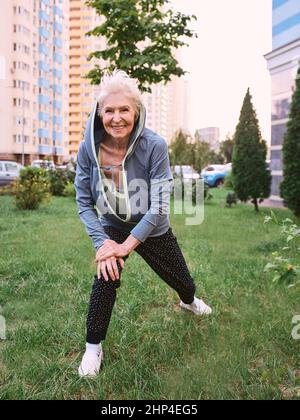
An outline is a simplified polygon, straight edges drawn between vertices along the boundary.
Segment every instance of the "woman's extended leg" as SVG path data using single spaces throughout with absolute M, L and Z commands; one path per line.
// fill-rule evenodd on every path
M 194 300 L 196 288 L 193 278 L 191 276 L 185 260 L 176 238 L 170 228 L 165 234 L 158 237 L 152 238 L 148 237 L 145 242 L 141 244 L 135 249 L 155 272 L 171 287 L 177 292 L 181 299 L 186 304 L 191 304 Z
M 173 233 L 172 228 L 170 228 L 165 234 L 158 237 L 152 238 L 149 237 L 144 243 L 139 245 L 136 250 L 159 276 L 171 287 L 176 291 L 181 299 L 180 304 L 181 308 L 189 310 L 198 315 L 209 315 L 212 313 L 212 309 L 201 300 L 195 296 L 196 287 L 193 279 L 191 276 L 185 260 L 176 238 Z

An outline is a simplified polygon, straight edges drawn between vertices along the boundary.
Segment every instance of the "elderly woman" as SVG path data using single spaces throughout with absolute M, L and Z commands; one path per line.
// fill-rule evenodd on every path
M 80 145 L 77 161 L 77 170 L 75 182 L 76 196 L 80 217 L 96 249 L 96 262 L 98 267 L 91 295 L 87 323 L 86 350 L 79 368 L 80 377 L 96 376 L 99 371 L 103 354 L 101 342 L 105 339 L 116 297 L 116 290 L 120 285 L 120 278 L 126 260 L 134 249 L 164 281 L 177 292 L 180 298 L 180 307 L 191 311 L 199 315 L 211 313 L 211 309 L 201 300 L 195 297 L 195 286 L 177 241 L 170 226 L 169 211 L 170 187 L 173 181 L 169 163 L 167 144 L 161 137 L 145 127 L 145 111 L 140 92 L 135 81 L 122 71 L 117 71 L 103 78 L 100 88 L 100 95 L 87 124 L 84 141 Z

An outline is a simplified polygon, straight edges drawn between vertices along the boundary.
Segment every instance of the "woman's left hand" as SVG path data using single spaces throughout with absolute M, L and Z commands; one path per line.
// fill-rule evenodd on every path
M 107 239 L 99 250 L 97 251 L 96 256 L 95 262 L 98 262 L 106 260 L 107 258 L 114 257 L 118 258 L 122 257 L 127 256 L 130 252 L 127 247 L 123 244 L 119 244 L 113 240 Z

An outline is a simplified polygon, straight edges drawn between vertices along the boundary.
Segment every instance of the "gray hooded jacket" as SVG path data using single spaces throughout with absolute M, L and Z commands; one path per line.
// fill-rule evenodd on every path
M 110 194 L 105 187 L 99 165 L 98 155 L 101 141 L 105 132 L 101 119 L 98 114 L 98 103 L 96 102 L 87 123 L 84 139 L 81 143 L 77 158 L 77 166 L 75 182 L 76 196 L 80 217 L 86 228 L 87 233 L 91 238 L 96 249 L 100 248 L 105 240 L 109 238 L 104 229 L 105 226 L 111 226 L 125 233 L 130 233 L 137 239 L 143 243 L 147 237 L 154 237 L 163 235 L 170 227 L 169 213 L 170 205 L 170 195 L 173 179 L 169 164 L 168 149 L 166 142 L 158 135 L 145 127 L 146 111 L 142 108 L 139 118 L 130 137 L 127 153 L 122 163 L 122 182 L 124 189 L 123 199 L 126 210 L 121 215 L 118 210 L 117 199 L 114 203 L 114 194 Z

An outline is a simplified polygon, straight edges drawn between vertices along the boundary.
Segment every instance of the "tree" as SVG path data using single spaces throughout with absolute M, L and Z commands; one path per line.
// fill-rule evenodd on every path
M 233 186 L 239 200 L 245 202 L 251 199 L 256 211 L 259 211 L 258 203 L 269 197 L 271 192 L 271 174 L 266 165 L 267 149 L 267 144 L 262 138 L 258 120 L 252 102 L 252 98 L 248 89 L 244 100 L 234 138 L 234 144 L 232 166 Z
M 104 69 L 97 65 L 86 76 L 91 79 L 91 84 L 99 84 L 105 71 L 112 71 L 116 68 L 126 71 L 129 75 L 139 81 L 140 90 L 151 92 L 150 85 L 164 81 L 166 83 L 171 80 L 172 75 L 180 77 L 186 73 L 178 64 L 172 53 L 177 49 L 188 44 L 181 40 L 181 37 L 192 37 L 197 35 L 187 27 L 189 22 L 197 17 L 186 15 L 166 8 L 170 0 L 88 0 L 87 5 L 96 9 L 97 14 L 105 18 L 103 23 L 87 33 L 88 36 L 105 37 L 107 41 L 106 49 L 94 52 L 89 57 L 89 61 L 93 58 L 102 59 L 106 62 Z
M 231 163 L 232 161 L 232 157 L 234 145 L 234 143 L 233 139 L 230 138 L 229 134 L 228 134 L 225 140 L 221 143 L 220 148 L 220 154 L 225 157 L 226 163 Z
M 193 158 L 193 152 L 192 148 L 191 139 L 188 134 L 181 130 L 179 130 L 175 135 L 170 145 L 170 162 L 172 166 L 177 165 L 190 165 Z
M 208 144 L 204 142 L 198 141 L 196 141 L 193 145 L 193 157 L 192 164 L 195 170 L 200 173 L 205 166 L 209 163 L 208 160 L 208 156 L 210 152 L 210 148 Z
M 285 205 L 294 212 L 294 214 L 300 219 L 300 68 L 299 68 L 296 80 L 296 89 L 293 96 L 288 124 L 287 125 L 287 131 L 284 138 L 283 149 L 283 181 L 280 187 L 280 192 L 281 196 L 284 200 Z

